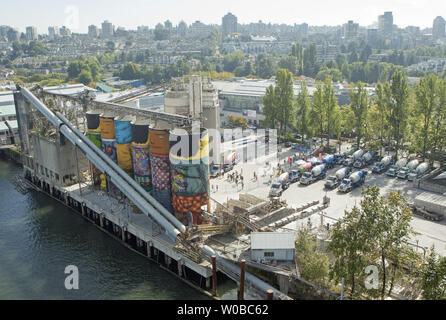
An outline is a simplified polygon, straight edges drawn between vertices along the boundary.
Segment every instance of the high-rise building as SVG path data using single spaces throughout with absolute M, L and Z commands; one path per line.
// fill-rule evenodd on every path
M 187 33 L 188 26 L 187 25 L 184 21 L 181 21 L 178 26 L 177 31 L 178 29 L 178 35 L 181 37 L 185 37 Z
M 376 29 L 367 29 L 366 34 L 366 39 L 368 43 L 372 44 L 376 44 L 378 40 L 378 30 Z
M 105 37 L 112 37 L 114 34 L 114 28 L 113 24 L 106 20 L 102 24 L 102 36 Z
M 212 29 L 213 28 L 205 24 L 200 21 L 195 21 L 190 27 L 189 37 L 190 36 L 193 38 L 200 39 L 204 38 L 208 36 Z
M 351 19 L 347 24 L 344 24 L 344 37 L 347 39 L 349 39 L 357 37 L 358 33 L 359 25 L 358 23 L 354 23 Z
M 7 41 L 7 36 L 8 30 L 11 28 L 8 26 L 3 25 L 1 26 L 0 27 L 0 41 Z
M 18 41 L 20 38 L 20 32 L 17 30 L 13 28 L 9 28 L 9 30 L 7 32 L 7 37 L 9 42 L 11 42 Z
M 444 38 L 446 35 L 446 23 L 444 18 L 440 16 L 439 16 L 435 18 L 433 24 L 433 38 L 436 39 Z
M 55 38 L 59 36 L 59 28 L 56 26 L 54 26 L 50 27 L 52 26 L 48 27 L 48 32 L 49 38 L 50 40 L 54 40 Z
M 38 39 L 37 28 L 32 26 L 28 26 L 30 27 L 26 27 L 26 39 L 31 41 L 32 40 L 36 40 Z
M 138 26 L 137 29 L 137 33 L 141 34 L 148 33 L 149 33 L 149 27 L 147 26 Z
M 60 36 L 65 37 L 70 37 L 71 35 L 72 34 L 70 29 L 65 26 L 62 26 L 59 31 L 60 35 Z
M 384 36 L 388 36 L 392 35 L 393 31 L 393 25 L 394 21 L 392 12 L 385 12 L 384 14 L 379 16 L 378 19 L 378 31 L 380 35 Z
M 164 22 L 164 25 L 165 29 L 169 30 L 171 32 L 173 28 L 173 27 L 172 23 L 168 20 Z
M 236 16 L 231 13 L 227 13 L 222 19 L 222 32 L 223 36 L 226 36 L 230 34 L 238 32 L 237 31 L 238 21 Z
M 94 25 L 90 25 L 88 28 L 88 36 L 91 38 L 98 38 L 99 36 L 99 29 L 98 27 Z

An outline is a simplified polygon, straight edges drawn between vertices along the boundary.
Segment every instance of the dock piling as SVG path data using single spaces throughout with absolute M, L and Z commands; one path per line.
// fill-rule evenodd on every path
M 239 300 L 244 300 L 244 291 L 245 273 L 245 268 L 246 260 L 242 259 L 244 260 L 241 260 L 241 264 L 240 281 L 239 296 Z
M 212 273 L 213 287 L 213 291 L 215 297 L 217 294 L 217 273 L 216 260 L 216 256 L 214 255 L 211 256 L 212 264 Z
M 267 300 L 273 300 L 274 291 L 270 289 L 271 290 L 267 290 Z

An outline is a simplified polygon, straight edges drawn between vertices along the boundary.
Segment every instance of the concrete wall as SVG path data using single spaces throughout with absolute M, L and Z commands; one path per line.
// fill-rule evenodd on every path
M 77 168 L 75 148 L 72 144 L 66 141 L 66 144 L 62 145 L 57 141 L 51 141 L 36 134 L 31 134 L 31 142 L 33 146 L 33 157 L 35 169 L 41 174 L 52 180 L 56 181 L 56 175 L 58 175 L 60 185 L 70 185 L 76 181 L 68 177 L 72 177 L 77 176 Z M 80 172 L 87 170 L 90 166 L 88 161 L 81 151 L 77 150 L 77 156 Z M 38 164 L 39 168 L 36 167 Z

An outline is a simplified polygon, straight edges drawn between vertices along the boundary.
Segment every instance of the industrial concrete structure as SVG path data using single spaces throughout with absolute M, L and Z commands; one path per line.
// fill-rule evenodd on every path
M 23 87 L 13 93 L 18 117 L 25 182 L 29 186 L 73 209 L 101 230 L 115 237 L 132 250 L 150 259 L 191 285 L 205 292 L 210 289 L 212 276 L 217 271 L 212 269 L 210 256 L 216 256 L 215 268 L 234 281 L 240 281 L 240 271 L 234 263 L 221 256 L 206 243 L 209 236 L 230 232 L 236 222 L 251 231 L 254 228 L 251 223 L 229 211 L 224 216 L 210 211 L 202 211 L 203 217 L 210 224 L 204 225 L 184 225 L 181 219 L 166 208 L 130 176 L 84 134 L 89 128 L 87 114 L 100 114 L 110 116 L 114 119 L 135 118 L 134 123 L 148 123 L 151 128 L 182 128 L 186 129 L 199 119 L 188 116 L 138 109 L 121 105 L 94 100 L 94 95 L 87 89 L 77 88 L 60 88 L 43 89 L 38 87 L 31 91 Z M 259 298 L 265 298 L 266 291 L 272 289 L 275 299 L 289 299 L 289 297 L 265 282 L 246 272 L 243 282 L 247 282 L 247 288 Z M 208 103 L 205 98 L 201 98 L 198 93 L 208 90 L 199 78 L 192 79 L 189 88 L 192 114 L 200 114 L 198 107 Z M 104 177 L 105 186 L 98 186 L 94 179 L 93 167 L 100 171 Z M 215 89 L 211 101 L 216 104 Z
M 219 129 L 220 123 L 218 93 L 208 78 L 203 79 L 199 76 L 192 76 L 190 79 L 188 84 L 181 79 L 177 80 L 165 94 L 165 104 L 164 111 L 168 113 L 176 114 L 190 117 L 198 119 L 202 119 L 203 126 L 207 128 Z

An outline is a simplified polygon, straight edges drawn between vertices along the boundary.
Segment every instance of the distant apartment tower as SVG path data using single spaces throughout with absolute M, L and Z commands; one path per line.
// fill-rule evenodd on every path
M 65 26 L 62 26 L 59 31 L 60 35 L 60 36 L 65 37 L 70 37 L 72 33 L 70 29 Z
M 137 33 L 141 34 L 146 33 L 150 32 L 149 31 L 149 27 L 147 26 L 138 26 L 137 29 Z
M 94 25 L 90 25 L 88 28 L 88 36 L 91 38 L 98 38 L 99 36 L 99 29 L 98 27 Z
M 307 23 L 302 23 L 299 27 L 299 34 L 301 37 L 305 37 L 308 36 L 309 26 Z
M 238 20 L 236 16 L 231 13 L 227 13 L 222 19 L 222 32 L 223 36 L 226 36 L 230 34 L 235 33 L 237 32 Z
M 7 38 L 7 33 L 10 28 L 11 27 L 3 25 L 1 26 L 0 27 L 0 38 L 5 39 L 3 38 Z
M 366 34 L 366 39 L 368 43 L 373 44 L 377 43 L 378 39 L 378 29 L 367 29 Z
M 113 24 L 106 20 L 102 24 L 102 36 L 105 37 L 112 37 L 114 34 L 114 28 Z
M 357 37 L 358 33 L 359 25 L 358 23 L 354 23 L 351 19 L 347 24 L 344 24 L 344 37 L 347 39 L 349 39 Z
M 378 31 L 380 35 L 384 36 L 388 36 L 392 35 L 393 31 L 393 27 L 394 21 L 392 12 L 385 12 L 384 14 L 379 16 L 378 19 Z
M 433 24 L 433 38 L 436 39 L 444 38 L 446 35 L 446 23 L 444 18 L 440 16 L 439 16 L 435 18 Z
M 59 36 L 59 28 L 56 26 L 51 26 L 53 27 L 48 27 L 48 31 L 49 39 L 52 40 L 53 40 Z
M 177 31 L 178 31 L 178 35 L 181 37 L 185 37 L 187 35 L 187 31 L 188 27 L 187 24 L 183 21 L 181 21 L 178 26 Z
M 26 39 L 30 41 L 32 40 L 36 40 L 38 39 L 37 28 L 32 26 L 28 26 L 30 27 L 26 27 Z
M 164 22 L 164 28 L 170 31 L 172 31 L 173 27 L 172 23 L 168 20 Z
M 7 32 L 7 38 L 9 42 L 11 42 L 18 41 L 20 38 L 20 32 L 17 30 L 13 28 L 9 28 L 9 30 Z
M 200 39 L 204 38 L 208 36 L 212 28 L 205 24 L 200 21 L 196 21 L 191 25 L 189 35 L 193 38 Z

